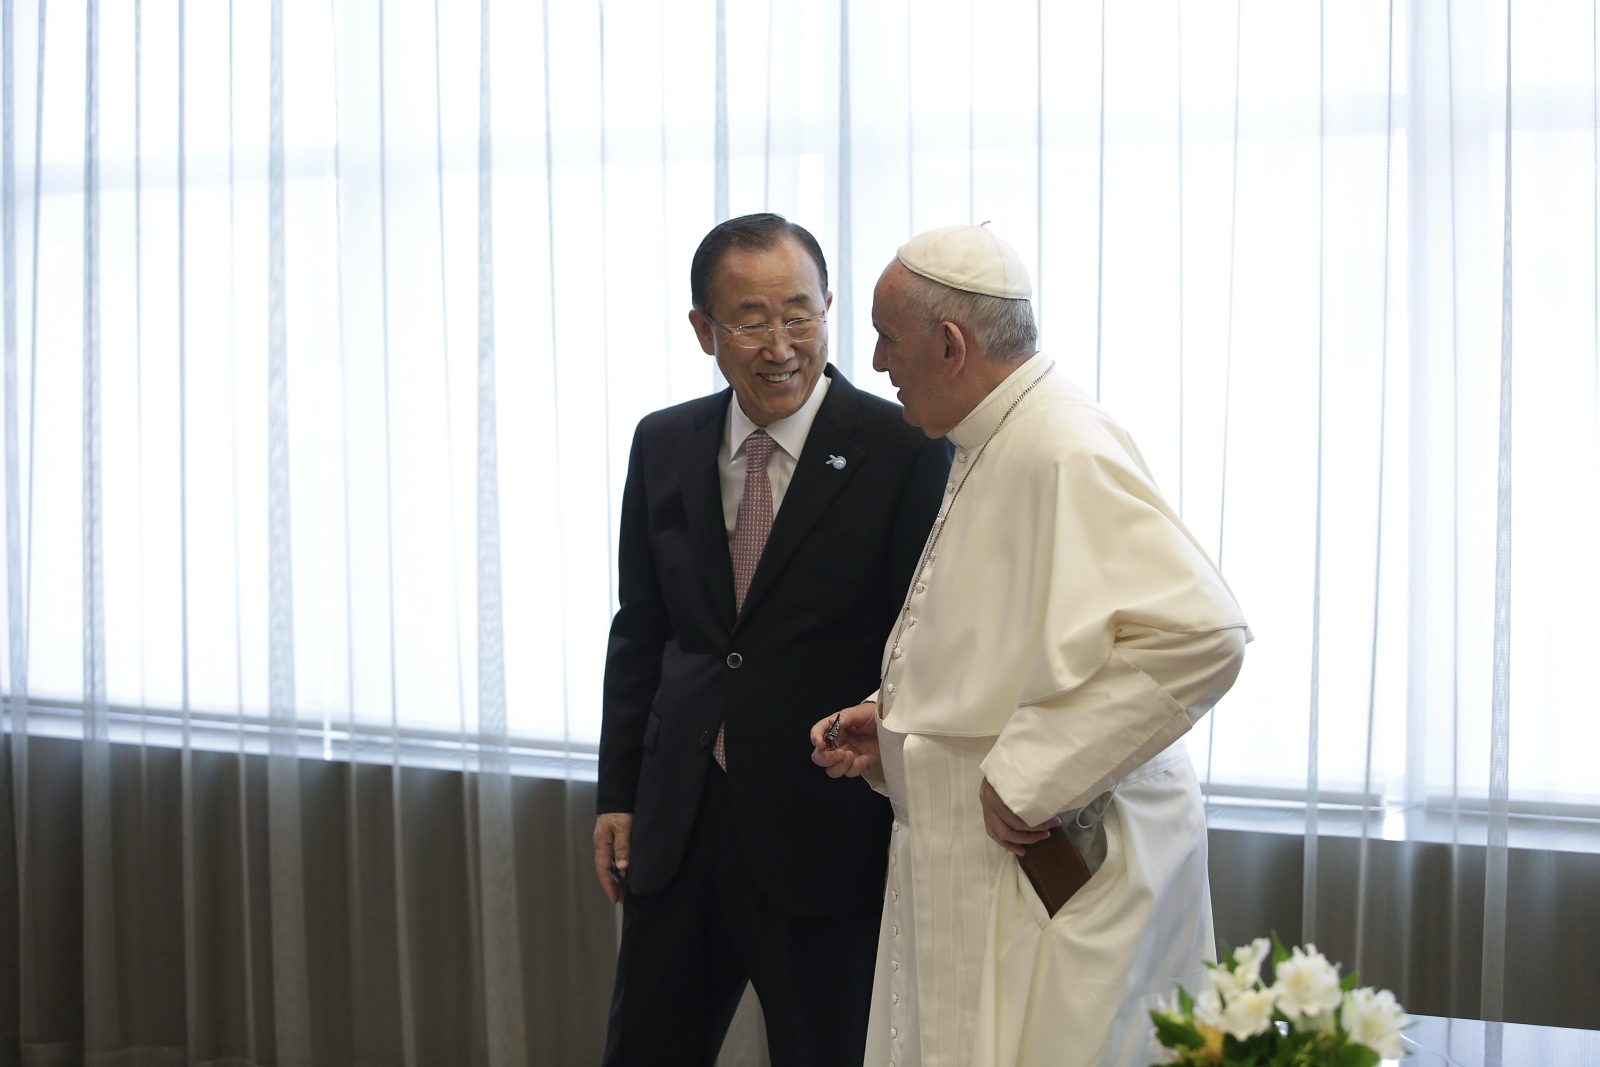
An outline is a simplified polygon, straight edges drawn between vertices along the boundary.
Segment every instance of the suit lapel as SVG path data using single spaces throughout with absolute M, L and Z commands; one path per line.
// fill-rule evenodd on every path
M 719 396 L 720 403 L 714 404 L 698 419 L 685 452 L 681 488 L 690 534 L 700 556 L 707 583 L 719 621 L 730 626 L 735 616 L 732 569 L 725 524 L 717 459 L 732 391 L 726 388 Z
M 867 455 L 849 436 L 859 422 L 858 402 L 854 387 L 830 366 L 828 370 L 832 382 L 809 432 L 796 469 L 777 514 L 735 628 L 745 620 L 774 583 L 811 529 L 859 468 Z

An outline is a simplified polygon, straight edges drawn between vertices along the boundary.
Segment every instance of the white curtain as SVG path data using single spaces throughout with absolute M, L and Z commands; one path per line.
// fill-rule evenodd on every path
M 686 323 L 688 257 L 718 218 L 773 209 L 814 230 L 833 270 L 832 359 L 861 387 L 887 391 L 872 369 L 871 287 L 901 240 L 928 226 L 989 220 L 1033 268 L 1044 348 L 1131 429 L 1169 496 L 1222 565 L 1257 634 L 1239 685 L 1189 742 L 1218 825 L 1305 834 L 1303 935 L 1350 923 L 1362 953 L 1369 840 L 1487 845 L 1481 989 L 1467 1007 L 1501 1017 L 1509 845 L 1588 849 L 1572 822 L 1600 816 L 1594 686 L 1600 504 L 1600 70 L 1595 3 L 1411 0 L 1060 3 L 962 0 L 256 1 L 4 0 L 6 707 L 16 774 L 25 778 L 29 734 L 83 738 L 86 879 L 115 845 L 102 773 L 117 742 L 269 754 L 274 977 L 291 1044 L 307 1033 L 296 759 L 390 764 L 398 816 L 402 767 L 473 769 L 490 1058 L 518 1063 L 521 988 L 495 925 L 516 922 L 510 776 L 593 777 L 606 630 L 615 599 L 614 535 L 628 440 L 639 416 L 719 384 Z M 1318 902 L 1320 840 L 1360 840 L 1356 899 Z M 88 906 L 86 944 L 111 920 Z

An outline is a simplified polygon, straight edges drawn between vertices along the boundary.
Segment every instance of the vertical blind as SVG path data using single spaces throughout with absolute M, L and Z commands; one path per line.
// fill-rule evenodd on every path
M 1503 928 L 1506 846 L 1528 817 L 1600 817 L 1592 668 L 1600 574 L 1591 540 L 1600 514 L 1600 40 L 1593 0 L 1057 3 L 961 0 L 580 0 L 576 2 L 3 0 L 7 729 L 83 738 L 87 804 L 113 741 L 270 753 L 274 824 L 295 825 L 297 757 L 481 769 L 482 891 L 488 912 L 507 918 L 509 773 L 592 776 L 606 631 L 615 600 L 614 534 L 629 436 L 639 416 L 719 384 L 685 320 L 691 251 L 718 218 L 773 209 L 814 230 L 833 267 L 832 360 L 860 386 L 889 391 L 872 369 L 871 287 L 900 242 L 925 227 L 989 220 L 1033 268 L 1044 349 L 1133 432 L 1164 489 L 1227 574 L 1257 634 L 1239 685 L 1189 741 L 1216 819 L 1289 821 L 1306 835 L 1307 917 L 1314 917 L 1320 834 L 1490 844 L 1485 965 Z M 296 881 L 297 839 L 273 840 L 274 878 Z M 500 1039 L 514 1044 L 515 989 L 502 989 Z
M 1045 347 L 1134 431 L 1169 495 L 1222 562 L 1259 632 L 1250 669 L 1217 718 L 1212 782 L 1300 783 L 1283 745 L 1305 746 L 1311 706 L 1356 728 L 1320 732 L 1325 785 L 1355 788 L 1370 775 L 1415 802 L 1451 779 L 1487 790 L 1494 625 L 1502 324 L 1521 380 L 1510 600 L 1528 627 L 1515 674 L 1511 790 L 1534 798 L 1593 802 L 1584 755 L 1596 741 L 1581 662 L 1595 635 L 1583 607 L 1598 579 L 1581 539 L 1595 516 L 1593 46 L 1590 6 L 1537 5 L 1508 50 L 1504 4 L 1158 5 L 950 5 L 562 5 L 507 9 L 480 50 L 478 10 L 427 4 L 285 4 L 275 39 L 268 5 L 186 7 L 138 5 L 12 7 L 9 224 L 15 463 L 7 682 L 39 701 L 260 716 L 289 684 L 297 719 L 332 745 L 352 724 L 453 734 L 477 722 L 479 589 L 503 598 L 507 725 L 513 737 L 586 747 L 594 743 L 624 445 L 641 413 L 712 389 L 716 373 L 684 322 L 688 254 L 718 214 L 777 209 L 816 230 L 830 256 L 838 297 L 831 356 L 872 390 L 870 289 L 900 240 L 933 224 L 990 219 L 1035 270 Z M 499 581 L 479 572 L 480 448 L 489 442 L 498 485 Z M 282 47 L 279 111 L 273 110 L 272 40 Z M 274 536 L 293 581 L 272 584 Z M 87 647 L 104 673 L 103 694 L 81 665 Z M 293 672 L 273 683 L 273 640 Z M 480 348 L 495 353 L 493 381 L 480 381 Z M 1501 313 L 1516 275 L 1519 315 Z M 83 609 L 96 585 L 103 622 Z

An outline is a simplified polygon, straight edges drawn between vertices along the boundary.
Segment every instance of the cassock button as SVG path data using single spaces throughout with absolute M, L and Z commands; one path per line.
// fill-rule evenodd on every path
M 892 696 L 896 691 L 896 686 L 891 683 L 884 686 L 884 690 L 886 694 Z
M 893 926 L 893 936 L 898 937 L 900 932 L 899 926 L 897 924 Z
M 947 485 L 947 494 L 953 495 L 955 491 L 955 487 L 952 483 L 952 485 Z
M 904 654 L 902 650 L 899 646 L 895 646 L 891 654 L 892 658 L 897 659 L 902 658 Z
M 956 457 L 959 462 L 963 463 L 967 462 L 968 458 L 967 453 L 963 452 L 958 452 Z
M 743 659 L 741 654 L 735 652 L 729 654 L 726 659 L 727 666 L 732 669 L 739 669 L 742 665 Z
M 915 587 L 915 593 L 921 594 L 925 592 L 926 588 L 924 584 L 919 582 Z
M 702 747 L 708 746 L 711 741 L 711 735 L 709 731 L 703 731 L 700 737 L 699 742 Z
M 915 617 L 908 616 L 905 624 L 909 627 L 916 625 L 916 621 Z
M 890 1031 L 890 1035 L 892 1039 L 898 1039 L 898 1029 L 891 1027 Z
M 892 1003 L 897 1004 L 899 1003 L 899 998 L 897 993 L 891 993 Z
M 892 967 L 894 971 L 898 972 L 900 969 L 900 965 L 898 961 L 892 961 Z

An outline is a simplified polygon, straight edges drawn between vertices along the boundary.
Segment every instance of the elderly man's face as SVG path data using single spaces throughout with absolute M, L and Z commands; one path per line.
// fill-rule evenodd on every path
M 712 315 L 693 310 L 690 314 L 704 349 L 715 356 L 720 370 L 734 390 L 743 411 L 756 425 L 765 426 L 794 414 L 811 395 L 827 361 L 826 322 L 815 328 L 815 337 L 796 344 L 781 332 L 785 324 L 822 315 L 831 304 L 831 294 L 825 293 L 816 263 L 798 241 L 788 236 L 771 248 L 759 251 L 734 248 L 724 254 L 711 279 Z M 763 324 L 775 329 L 742 332 L 760 347 L 746 348 L 728 329 Z
M 873 359 L 874 370 L 888 373 L 903 407 L 905 421 L 924 430 L 929 437 L 940 437 L 958 422 L 960 416 L 951 417 L 952 400 L 941 365 L 947 342 L 942 331 L 929 328 L 917 306 L 908 298 L 907 289 L 916 277 L 896 258 L 880 277 L 874 292 L 872 320 L 878 336 Z

